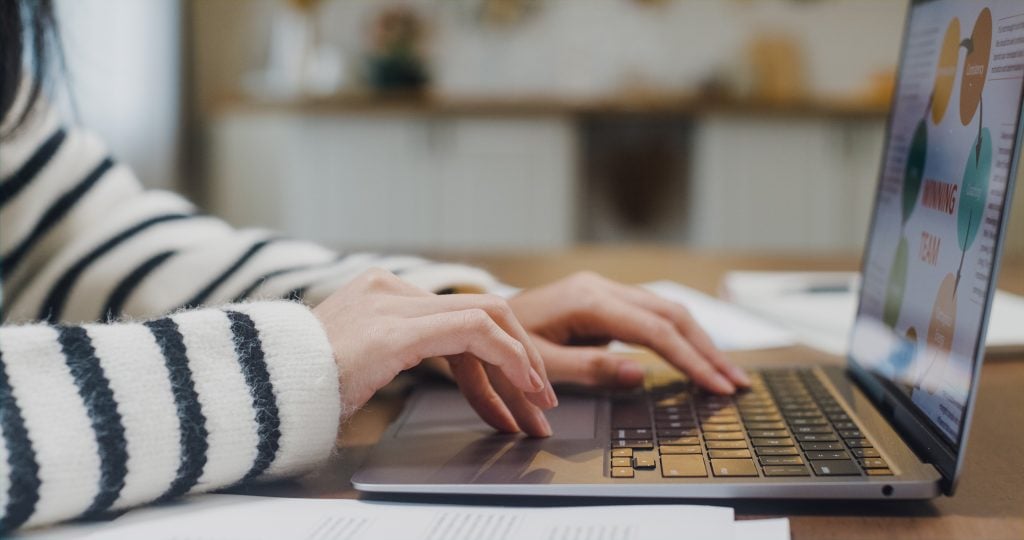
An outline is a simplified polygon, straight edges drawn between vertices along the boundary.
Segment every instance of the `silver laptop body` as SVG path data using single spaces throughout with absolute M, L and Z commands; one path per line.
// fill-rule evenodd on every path
M 355 488 L 371 494 L 439 494 L 692 499 L 745 498 L 925 499 L 953 492 L 962 467 L 990 309 L 1021 138 L 1021 75 L 1009 59 L 1024 51 L 1024 24 L 1008 25 L 1021 9 L 1015 1 L 913 0 L 910 5 L 897 84 L 871 226 L 864 256 L 860 304 L 845 368 L 822 366 L 802 370 L 755 372 L 760 390 L 725 401 L 709 397 L 677 382 L 649 383 L 646 391 L 615 393 L 580 391 L 560 394 L 561 405 L 547 414 L 555 434 L 546 440 L 497 433 L 481 422 L 452 385 L 420 387 L 352 480 Z M 796 387 L 798 398 L 785 398 Z

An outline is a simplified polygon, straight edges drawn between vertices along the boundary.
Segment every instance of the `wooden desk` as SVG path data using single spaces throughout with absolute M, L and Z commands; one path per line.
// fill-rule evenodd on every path
M 990 362 L 983 368 L 964 475 L 956 496 L 923 502 L 732 501 L 706 501 L 712 504 L 731 504 L 740 518 L 783 516 L 790 517 L 793 538 L 919 538 L 924 539 L 957 538 L 981 539 L 1024 538 L 1024 410 L 1024 357 Z M 651 248 L 589 248 L 566 253 L 474 258 L 471 262 L 487 267 L 506 282 L 524 286 L 538 285 L 581 269 L 591 269 L 625 282 L 642 282 L 664 278 L 679 280 L 713 294 L 722 275 L 730 269 L 825 270 L 850 270 L 858 268 L 856 256 L 805 257 L 710 254 Z M 330 497 L 358 497 L 348 481 L 389 422 L 402 408 L 401 394 L 394 392 L 376 397 L 350 421 L 340 441 L 339 454 L 321 471 L 300 480 L 248 489 L 246 493 L 285 496 Z M 801 346 L 792 349 L 752 352 L 735 355 L 736 359 L 746 365 L 821 361 L 822 354 Z M 1005 262 L 999 287 L 1024 295 L 1024 261 Z

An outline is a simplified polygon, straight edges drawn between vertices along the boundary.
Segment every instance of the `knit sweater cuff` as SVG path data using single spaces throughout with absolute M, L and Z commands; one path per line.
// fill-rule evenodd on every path
M 399 276 L 404 280 L 426 290 L 436 292 L 479 293 L 490 293 L 501 288 L 500 281 L 484 270 L 466 265 L 443 263 L 434 263 L 429 265 L 404 272 Z
M 309 308 L 294 302 L 276 301 L 229 305 L 221 309 L 244 313 L 252 319 L 261 343 L 280 422 L 277 456 L 264 473 L 263 478 L 281 478 L 307 471 L 326 459 L 334 448 L 340 420 L 343 414 L 339 390 L 338 371 L 327 336 L 321 324 Z

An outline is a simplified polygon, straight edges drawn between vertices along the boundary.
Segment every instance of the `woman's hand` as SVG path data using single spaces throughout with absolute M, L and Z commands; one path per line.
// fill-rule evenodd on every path
M 436 295 L 417 288 L 382 270 L 369 270 L 338 290 L 313 310 L 325 329 L 339 368 L 341 395 L 346 410 L 352 410 L 366 403 L 372 395 L 400 373 L 431 357 L 446 357 L 459 389 L 483 420 L 500 431 L 513 432 L 521 430 L 532 436 L 550 436 L 551 429 L 542 411 L 558 404 L 539 353 L 504 299 L 488 295 Z
M 733 364 L 719 351 L 685 308 L 638 287 L 623 285 L 592 273 L 580 273 L 540 288 L 527 290 L 510 299 L 509 304 L 521 323 L 532 334 L 553 381 L 603 386 L 635 386 L 642 382 L 643 372 L 634 361 L 610 354 L 604 347 L 571 345 L 604 344 L 613 339 L 647 346 L 692 378 L 700 386 L 721 393 L 733 393 L 737 386 L 748 386 L 750 382 L 743 370 Z

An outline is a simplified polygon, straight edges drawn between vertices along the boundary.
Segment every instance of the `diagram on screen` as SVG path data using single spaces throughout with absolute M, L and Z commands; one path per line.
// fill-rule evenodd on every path
M 958 299 L 965 271 L 966 255 L 976 241 L 984 214 L 992 168 L 993 143 L 990 131 L 984 124 L 983 96 L 991 59 L 993 26 L 991 11 L 984 7 L 977 16 L 969 35 L 962 35 L 960 19 L 954 17 L 946 27 L 939 50 L 933 86 L 927 106 L 916 126 L 908 148 L 902 181 L 901 210 L 903 233 L 897 246 L 885 291 L 882 319 L 891 328 L 896 328 L 904 301 L 911 264 L 937 264 L 942 238 L 938 233 L 922 232 L 917 255 L 912 261 L 910 243 L 906 235 L 907 223 L 919 206 L 923 205 L 956 220 L 957 244 L 960 254 L 958 266 L 949 269 L 938 287 L 924 340 L 927 346 L 924 364 L 913 377 L 915 386 L 934 394 L 936 385 L 927 383 L 930 379 L 942 380 L 941 373 L 950 359 L 956 323 Z M 956 83 L 960 81 L 958 111 L 961 128 L 976 131 L 959 184 L 924 179 L 929 156 L 929 127 L 940 125 L 949 113 Z M 919 330 L 911 325 L 905 330 L 906 346 L 891 357 L 889 369 L 904 381 L 917 353 Z

